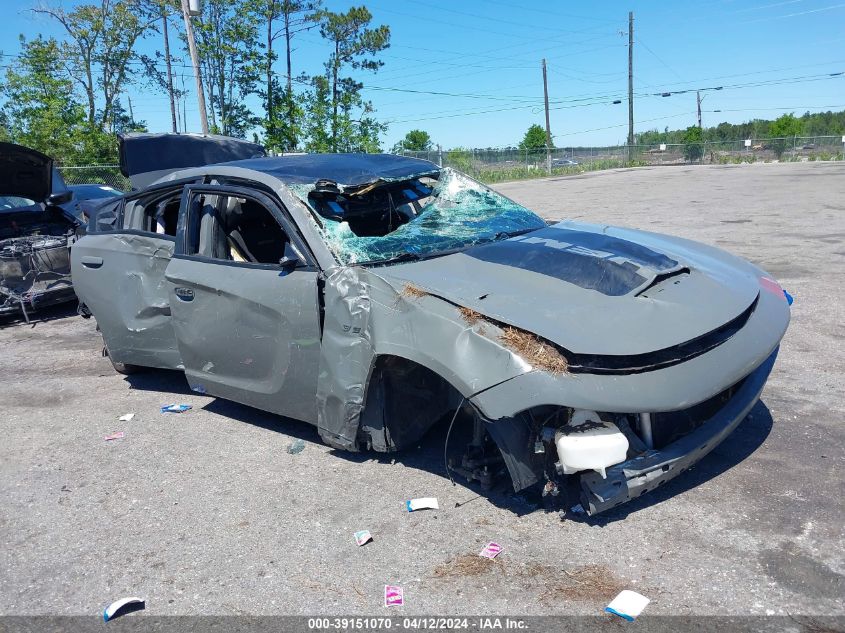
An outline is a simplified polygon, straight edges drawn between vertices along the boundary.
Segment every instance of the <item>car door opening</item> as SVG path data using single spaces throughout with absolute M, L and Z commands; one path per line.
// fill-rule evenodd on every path
M 214 259 L 254 264 L 279 265 L 288 252 L 289 237 L 272 214 L 263 204 L 249 198 L 232 195 L 203 194 L 199 194 L 194 202 L 199 208 L 199 222 L 194 222 L 195 232 L 194 239 L 189 240 L 188 254 L 209 256 Z

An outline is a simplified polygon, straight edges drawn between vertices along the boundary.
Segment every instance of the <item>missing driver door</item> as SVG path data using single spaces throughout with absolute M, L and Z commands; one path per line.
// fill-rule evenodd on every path
M 190 386 L 195 390 L 316 424 L 316 386 L 320 349 L 317 271 L 293 226 L 278 203 L 255 190 L 226 186 L 198 186 L 187 188 L 183 201 L 176 252 L 166 271 L 173 322 L 177 343 Z

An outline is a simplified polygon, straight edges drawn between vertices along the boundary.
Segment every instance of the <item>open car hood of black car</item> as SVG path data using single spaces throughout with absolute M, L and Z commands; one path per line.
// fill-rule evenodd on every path
M 45 202 L 52 192 L 52 177 L 53 159 L 35 150 L 22 146 L 9 143 L 0 143 L 0 196 L 13 196 L 25 198 L 38 202 Z
M 133 189 L 141 189 L 172 172 L 183 169 L 265 156 L 266 152 L 261 145 L 240 139 L 216 135 L 132 133 L 118 136 L 121 173 L 130 179 Z

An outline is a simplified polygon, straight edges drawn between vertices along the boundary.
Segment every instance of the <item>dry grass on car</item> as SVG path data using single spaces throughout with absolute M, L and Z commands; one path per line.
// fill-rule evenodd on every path
M 482 314 L 471 309 L 466 307 L 460 306 L 458 309 L 461 317 L 466 323 L 470 325 L 474 325 L 484 318 Z
M 523 358 L 534 367 L 548 372 L 554 375 L 564 374 L 568 372 L 568 363 L 566 359 L 556 348 L 542 340 L 534 334 L 517 328 L 507 326 L 502 329 L 500 337 L 505 346 Z
M 401 292 L 400 296 L 404 298 L 420 298 L 428 295 L 429 293 L 423 289 L 417 286 L 410 283 L 406 283 Z

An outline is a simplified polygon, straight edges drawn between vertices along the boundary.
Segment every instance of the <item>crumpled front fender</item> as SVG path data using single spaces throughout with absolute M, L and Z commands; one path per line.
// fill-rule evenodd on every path
M 357 435 L 370 379 L 377 359 L 381 356 L 394 356 L 419 364 L 441 377 L 467 399 L 491 387 L 530 371 L 530 365 L 496 341 L 496 327 L 486 322 L 470 322 L 457 306 L 420 288 L 409 288 L 389 281 L 376 270 L 357 267 L 338 267 L 327 272 L 324 291 L 325 314 L 317 395 L 319 432 L 325 442 L 337 448 L 357 450 Z

